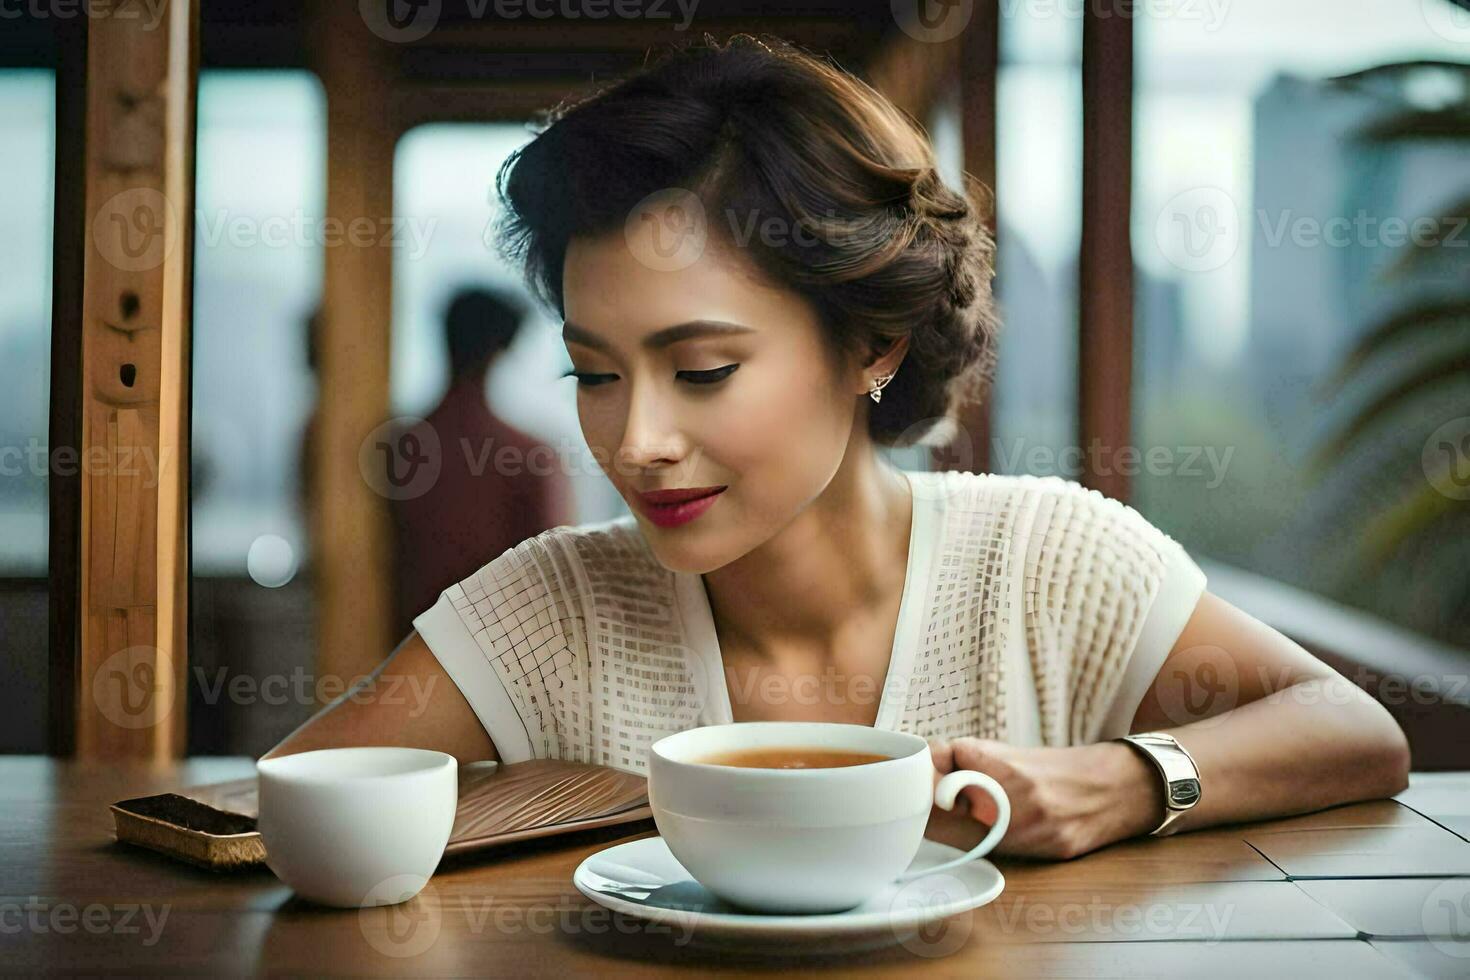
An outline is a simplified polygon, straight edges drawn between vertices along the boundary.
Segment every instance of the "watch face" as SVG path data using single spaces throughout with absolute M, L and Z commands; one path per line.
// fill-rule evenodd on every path
M 1194 805 L 1200 797 L 1200 787 L 1197 779 L 1185 779 L 1172 782 L 1169 785 L 1170 805 L 1177 807 L 1188 807 Z

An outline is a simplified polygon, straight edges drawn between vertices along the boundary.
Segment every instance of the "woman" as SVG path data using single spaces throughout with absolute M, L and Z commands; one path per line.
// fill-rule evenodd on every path
M 763 719 L 839 721 L 912 730 L 930 739 L 938 771 L 974 767 L 998 778 L 1015 805 L 1003 852 L 1067 858 L 1127 837 L 1298 812 L 1397 792 L 1407 784 L 1408 746 L 1387 712 L 1291 641 L 1206 591 L 1203 574 L 1181 547 L 1128 507 L 1068 480 L 895 470 L 877 451 L 945 434 L 959 402 L 981 390 L 991 370 L 999 325 L 990 287 L 994 246 L 975 202 L 940 182 L 925 134 L 865 84 L 780 42 L 746 38 L 691 46 L 555 116 L 499 173 L 503 246 L 541 298 L 562 315 L 586 443 L 634 514 L 596 525 L 553 528 L 509 550 L 445 593 L 373 678 L 401 675 L 431 692 L 427 704 L 343 695 L 269 754 L 346 744 L 417 744 L 472 759 L 566 758 L 642 771 L 650 739 L 691 725 Z M 979 837 L 989 812 L 978 795 L 974 812 L 936 813 L 930 834 L 957 844 Z M 1196 806 L 1187 780 L 1166 793 L 1163 771 L 1194 765 Z M 1122 742 L 1120 736 L 1159 733 L 1175 737 Z

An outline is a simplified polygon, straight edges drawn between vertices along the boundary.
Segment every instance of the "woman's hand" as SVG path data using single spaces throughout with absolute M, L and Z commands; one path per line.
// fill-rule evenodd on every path
M 1164 806 L 1161 780 L 1148 762 L 1125 743 L 1109 742 L 1067 748 L 1019 747 L 992 740 L 965 737 L 930 742 L 937 778 L 954 770 L 972 770 L 988 774 L 1003 786 L 1013 808 L 1009 829 L 997 849 L 998 854 L 1055 859 L 1068 859 L 1125 838 L 1149 832 L 1162 818 Z M 979 787 L 965 787 L 952 812 L 933 808 L 927 836 L 966 850 L 978 842 L 997 815 L 993 800 Z

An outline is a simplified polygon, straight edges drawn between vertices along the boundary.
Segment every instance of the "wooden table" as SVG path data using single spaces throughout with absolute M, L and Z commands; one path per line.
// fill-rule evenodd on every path
M 0 970 L 8 974 L 103 972 L 232 975 L 238 973 L 569 976 L 588 974 L 759 974 L 790 970 L 893 975 L 1255 977 L 1470 976 L 1470 773 L 1419 775 L 1397 800 L 1356 805 L 1292 819 L 1121 844 L 1072 862 L 1047 864 L 999 861 L 1008 881 L 1001 899 L 890 949 L 837 958 L 785 959 L 704 950 L 585 901 L 569 880 L 579 860 L 620 837 L 647 836 L 652 829 L 595 831 L 444 863 L 421 897 L 395 909 L 332 911 L 301 902 L 267 871 L 217 876 L 114 841 L 108 802 L 252 774 L 252 762 L 242 758 L 201 758 L 159 768 L 84 765 L 34 757 L 0 757 Z

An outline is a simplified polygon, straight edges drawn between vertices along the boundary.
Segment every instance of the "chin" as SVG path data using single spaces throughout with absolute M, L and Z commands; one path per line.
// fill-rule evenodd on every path
M 700 547 L 691 528 L 684 527 L 668 529 L 640 521 L 646 539 L 659 563 L 671 572 L 702 574 L 712 571 L 728 563 L 727 558 L 711 556 L 706 549 Z

